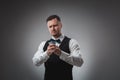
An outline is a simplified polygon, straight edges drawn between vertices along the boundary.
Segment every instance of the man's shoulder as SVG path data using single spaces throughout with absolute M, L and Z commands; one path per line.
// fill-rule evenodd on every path
M 40 45 L 45 45 L 50 39 L 49 40 L 45 40 L 41 41 Z
M 46 43 L 46 41 L 41 41 L 41 44 Z
M 44 45 L 46 45 L 44 44 L 48 41 L 41 41 L 39 46 Z
M 70 42 L 77 42 L 77 40 L 73 38 L 71 38 L 67 36 L 64 36 L 69 39 L 70 39 Z
M 73 42 L 76 42 L 77 40 L 73 38 L 69 39 Z
M 76 39 L 72 38 L 70 40 L 70 44 L 73 45 L 79 45 L 78 41 Z

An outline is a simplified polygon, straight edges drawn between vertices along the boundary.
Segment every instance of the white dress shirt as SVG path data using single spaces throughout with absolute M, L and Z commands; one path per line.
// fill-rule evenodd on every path
M 80 47 L 78 43 L 75 39 L 71 39 L 69 43 L 70 54 L 67 53 L 61 50 L 61 55 L 59 57 L 60 59 L 72 65 L 74 65 L 80 67 L 83 63 L 83 61 L 81 56 Z M 46 51 L 44 52 L 43 48 L 46 42 L 47 41 L 42 41 L 44 42 L 41 42 L 37 51 L 34 55 L 32 61 L 33 59 L 33 63 L 37 66 L 39 66 L 43 63 L 47 61 L 50 56 L 48 55 Z M 64 35 L 63 34 L 58 38 L 56 39 L 60 39 L 62 41 L 64 39 Z M 57 43 L 55 45 L 59 46 L 61 44 Z M 54 39 L 55 39 L 53 36 L 51 37 Z

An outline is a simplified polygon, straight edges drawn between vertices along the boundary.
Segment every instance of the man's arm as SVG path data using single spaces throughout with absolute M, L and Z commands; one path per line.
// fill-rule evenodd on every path
M 71 39 L 69 44 L 70 54 L 67 53 L 63 51 L 61 51 L 60 59 L 61 59 L 70 64 L 73 65 L 80 67 L 83 63 L 83 59 L 82 59 L 80 51 L 80 47 L 77 41 L 73 39 Z
M 46 50 L 44 53 L 43 48 L 46 42 L 45 41 L 43 42 L 39 45 L 39 47 L 37 51 L 34 55 L 32 59 L 33 60 L 33 64 L 36 64 L 34 65 L 39 66 L 46 61 L 47 61 L 47 60 L 49 57 Z

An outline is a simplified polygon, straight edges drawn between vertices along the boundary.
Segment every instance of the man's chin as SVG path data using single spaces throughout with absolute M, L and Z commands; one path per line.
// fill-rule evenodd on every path
M 50 35 L 55 36 L 57 35 L 57 33 L 53 33 Z
M 54 36 L 58 36 L 56 35 L 51 35 Z
M 56 34 L 52 34 L 52 36 L 57 37 L 55 36 L 59 36 Z

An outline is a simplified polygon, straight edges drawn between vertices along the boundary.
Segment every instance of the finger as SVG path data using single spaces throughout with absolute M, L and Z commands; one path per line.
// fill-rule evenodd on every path
M 54 44 L 50 44 L 49 47 L 51 47 L 56 46 Z
M 57 48 L 55 49 L 59 51 L 61 49 L 59 47 L 55 47 Z
M 56 47 L 54 46 L 48 46 L 48 49 L 54 49 Z
M 58 47 L 56 50 L 55 48 L 55 53 L 56 55 L 60 55 L 61 53 L 61 51 Z
M 56 47 L 52 46 L 53 47 L 49 47 L 49 49 L 56 49 Z
M 57 45 L 56 48 L 56 49 L 60 49 Z

